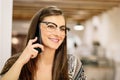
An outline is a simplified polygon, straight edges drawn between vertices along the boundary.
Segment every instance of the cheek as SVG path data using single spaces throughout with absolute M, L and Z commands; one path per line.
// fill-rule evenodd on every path
M 43 42 L 46 38 L 47 34 L 47 32 L 43 31 L 41 31 L 41 32 L 41 37 Z
M 65 40 L 65 36 L 63 36 L 62 39 L 61 43 Z
M 41 36 L 43 40 L 48 34 L 45 28 L 44 27 L 46 26 L 41 26 L 40 31 L 41 29 Z

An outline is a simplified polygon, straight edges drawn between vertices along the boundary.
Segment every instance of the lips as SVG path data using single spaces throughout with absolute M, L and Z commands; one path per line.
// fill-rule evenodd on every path
M 59 39 L 53 38 L 48 38 L 53 42 L 58 43 L 59 41 Z

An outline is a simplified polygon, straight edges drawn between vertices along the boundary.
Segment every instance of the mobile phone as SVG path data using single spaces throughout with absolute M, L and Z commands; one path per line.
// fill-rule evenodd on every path
M 37 26 L 35 34 L 35 37 L 37 37 L 37 41 L 33 44 L 37 43 L 42 44 L 41 36 L 41 32 L 38 24 Z M 39 52 L 37 53 L 40 53 L 42 52 L 41 48 L 37 47 L 38 48 L 34 48 Z

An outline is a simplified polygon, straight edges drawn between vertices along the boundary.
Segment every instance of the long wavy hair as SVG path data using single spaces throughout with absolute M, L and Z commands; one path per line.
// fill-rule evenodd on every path
M 57 50 L 56 50 L 54 59 L 53 63 L 52 72 L 52 80 L 69 80 L 68 73 L 68 67 L 66 47 L 66 35 L 64 40 Z M 30 27 L 28 32 L 26 46 L 29 40 L 34 38 L 35 37 L 35 33 L 37 28 L 37 26 L 45 17 L 50 16 L 59 15 L 63 15 L 62 11 L 58 8 L 54 6 L 49 6 L 51 7 L 47 7 L 42 9 L 36 13 L 33 17 L 31 21 Z M 34 80 L 34 78 L 36 74 L 37 69 L 37 65 L 36 63 L 38 59 L 38 57 L 37 57 L 33 59 L 32 59 L 26 64 L 23 66 L 19 79 L 22 80 Z

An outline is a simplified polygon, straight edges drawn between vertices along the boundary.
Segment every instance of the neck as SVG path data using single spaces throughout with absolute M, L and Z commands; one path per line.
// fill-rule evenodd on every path
M 44 49 L 44 50 L 40 55 L 39 53 L 39 57 L 40 57 L 38 61 L 42 64 L 47 65 L 52 65 L 53 63 L 55 52 L 55 50 L 51 49 Z

